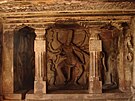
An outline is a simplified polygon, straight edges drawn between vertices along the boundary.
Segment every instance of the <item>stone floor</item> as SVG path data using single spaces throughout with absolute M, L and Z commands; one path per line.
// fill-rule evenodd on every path
M 25 101 L 127 101 L 129 100 L 131 95 L 129 94 L 121 93 L 117 93 L 113 94 L 111 93 L 109 94 L 52 94 L 42 95 L 38 94 L 40 95 L 36 94 L 38 95 L 34 94 L 27 94 L 26 97 L 27 100 Z
M 32 95 L 33 91 L 29 91 L 26 95 L 25 97 L 26 101 L 130 101 L 131 93 L 125 93 L 117 92 L 117 93 L 114 91 L 110 92 L 110 93 L 94 94 L 88 94 L 87 90 L 83 91 L 85 90 L 78 90 L 80 91 L 76 90 L 73 91 L 69 90 L 62 90 L 64 91 L 60 90 L 62 91 L 53 91 L 47 92 L 50 94 L 33 94 Z
M 117 92 L 116 94 L 116 90 L 111 92 L 98 94 L 88 94 L 88 91 L 86 90 L 66 90 L 50 91 L 46 93 L 48 94 L 33 94 L 33 90 L 28 91 L 26 94 L 7 94 L 4 98 L 6 99 L 3 101 L 132 101 L 130 100 L 131 98 L 131 93 L 122 93 L 118 91 Z M 0 101 L 2 101 L 1 99 Z

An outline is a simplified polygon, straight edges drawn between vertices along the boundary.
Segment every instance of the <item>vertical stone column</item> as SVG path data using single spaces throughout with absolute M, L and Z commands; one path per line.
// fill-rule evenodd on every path
M 2 100 L 2 58 L 0 60 L 0 101 Z M 3 27 L 1 19 L 0 20 L 0 57 L 2 57 L 2 36 Z
M 135 17 L 133 17 L 131 23 L 131 32 L 133 36 L 133 43 L 134 45 L 133 52 L 134 55 L 133 60 L 134 58 L 133 63 L 133 69 L 132 82 L 132 90 L 131 88 L 133 95 L 133 101 L 135 100 Z
M 102 46 L 101 39 L 100 41 L 98 37 L 99 31 L 96 29 L 91 29 L 90 32 L 89 44 L 90 60 L 90 65 L 89 80 L 89 93 L 102 93 L 102 83 L 103 82 L 99 81 L 99 65 L 100 57 L 100 53 L 102 50 Z
M 44 79 L 45 73 L 45 68 L 46 68 L 45 64 L 46 60 L 45 57 L 46 59 L 45 53 L 46 55 L 46 47 L 45 34 L 45 32 L 46 34 L 45 29 L 35 29 L 36 37 L 34 44 L 35 58 L 35 74 L 34 89 L 34 93 L 46 93 L 46 80 L 44 80 L 45 78 Z
M 126 90 L 125 77 L 125 66 L 126 68 L 124 61 L 124 49 L 125 51 L 124 46 L 124 39 L 125 41 L 123 31 L 123 26 L 120 30 L 120 34 L 118 44 L 119 49 L 118 60 L 118 66 L 117 67 L 118 73 L 119 77 L 118 75 L 119 81 L 119 90 L 123 92 L 127 91 Z
M 2 47 L 3 45 L 2 52 L 2 83 L 3 87 L 2 85 L 3 93 L 6 94 L 13 94 L 14 92 L 14 75 L 13 70 L 14 72 L 13 67 L 14 67 L 13 64 L 13 46 L 14 48 L 13 41 L 13 30 L 8 30 L 4 29 L 3 33 L 3 37 L 2 42 L 3 40 L 3 44 Z

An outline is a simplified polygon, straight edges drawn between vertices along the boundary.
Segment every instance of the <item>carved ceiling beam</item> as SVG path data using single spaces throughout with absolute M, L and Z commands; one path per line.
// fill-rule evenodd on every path
M 8 23 L 3 23 L 3 30 L 6 31 L 10 30 L 15 31 L 16 31 L 27 26 L 28 27 L 35 29 L 40 28 L 46 28 L 47 29 L 55 25 L 53 24 L 56 22 L 49 22 L 47 23 L 41 23 L 37 24 L 33 23 L 12 23 L 14 24 Z
M 87 21 L 82 21 L 77 23 L 79 24 L 79 25 L 86 28 L 92 28 L 97 27 L 99 29 L 102 27 L 110 25 L 111 26 L 113 26 L 117 28 L 118 30 L 122 31 L 123 30 L 122 23 L 124 22 L 125 24 L 125 21 L 118 22 L 112 21 L 101 22 L 103 21 L 99 22 L 95 22 Z M 130 23 L 128 22 L 130 21 L 126 22 L 126 23 Z
M 0 12 L 31 12 L 48 11 L 71 11 L 78 10 L 76 11 L 83 10 L 95 10 L 99 11 L 100 9 L 100 11 L 105 10 L 106 12 L 107 8 L 109 10 L 114 10 L 114 11 L 118 10 L 122 10 L 124 11 L 128 9 L 132 10 L 135 9 L 135 5 L 134 2 L 131 2 L 126 0 L 126 2 L 106 2 L 86 0 L 81 1 L 79 0 L 69 0 L 71 1 L 65 0 L 56 0 L 53 2 L 48 3 L 46 2 L 41 2 L 35 3 L 35 1 L 12 1 L 12 2 L 10 1 L 4 2 L 0 4 Z M 51 1 L 53 0 L 48 0 Z
M 122 17 L 127 16 L 135 15 L 135 9 L 128 9 L 126 10 L 107 10 L 109 11 L 105 10 L 82 10 L 66 11 L 67 10 L 61 11 L 51 11 L 53 10 L 48 11 L 44 11 L 32 12 L 33 11 L 27 12 L 1 12 L 1 15 L 0 16 L 3 17 L 9 17 L 7 18 L 13 17 L 17 18 L 18 17 L 29 17 L 27 16 L 33 17 L 31 16 L 36 17 L 36 16 L 39 17 L 64 17 L 68 16 L 72 17 L 81 16 L 79 17 L 87 16 L 85 17 L 94 16 L 121 16 L 122 14 Z

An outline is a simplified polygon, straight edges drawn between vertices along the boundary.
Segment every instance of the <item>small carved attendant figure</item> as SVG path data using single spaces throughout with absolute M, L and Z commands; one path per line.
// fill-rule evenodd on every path
M 119 31 L 116 27 L 112 26 L 109 22 L 109 24 L 103 27 L 102 29 L 102 33 L 100 34 L 99 35 L 102 41 L 103 47 L 103 51 L 102 64 L 104 68 L 104 70 L 102 74 L 102 76 L 104 80 L 103 85 L 103 89 L 109 89 L 116 88 L 118 84 L 118 65 L 117 61 L 118 57 L 118 50 L 119 52 L 118 47 Z
M 54 63 L 53 65 L 53 60 L 52 59 L 48 60 L 47 68 L 48 68 L 47 72 L 48 71 L 47 77 L 48 79 L 48 83 L 51 85 L 55 85 L 56 77 L 56 71 Z
M 130 34 L 128 34 L 126 40 L 126 42 L 128 50 L 127 60 L 130 62 L 133 60 L 133 46 L 131 40 L 132 42 L 132 38 Z

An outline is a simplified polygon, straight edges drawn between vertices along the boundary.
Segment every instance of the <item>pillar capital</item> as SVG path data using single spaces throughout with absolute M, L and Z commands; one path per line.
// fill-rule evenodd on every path
M 45 28 L 35 28 L 35 31 L 36 35 L 42 35 L 46 33 L 46 32 Z
M 99 35 L 101 32 L 99 28 L 95 27 L 93 28 L 89 28 L 90 38 L 90 40 L 94 40 L 99 39 Z
M 36 28 L 35 31 L 36 36 L 36 40 L 44 40 L 45 39 L 45 35 L 46 31 L 45 28 Z

